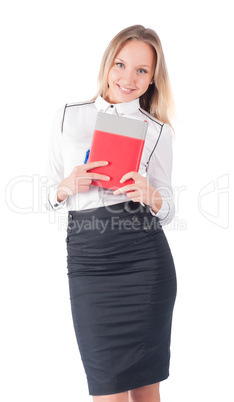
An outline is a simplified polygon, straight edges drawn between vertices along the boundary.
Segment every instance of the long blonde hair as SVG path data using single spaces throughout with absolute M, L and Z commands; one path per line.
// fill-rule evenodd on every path
M 109 44 L 104 53 L 101 63 L 98 78 L 98 92 L 94 99 L 99 95 L 105 98 L 108 87 L 108 76 L 110 68 L 113 66 L 114 60 L 119 52 L 128 40 L 138 40 L 150 45 L 153 49 L 155 53 L 155 61 L 156 61 L 153 84 L 149 85 L 148 89 L 140 98 L 140 107 L 159 120 L 172 126 L 171 121 L 174 116 L 174 101 L 166 64 L 161 42 L 156 32 L 150 28 L 146 28 L 141 25 L 133 25 L 123 30 L 116 35 Z

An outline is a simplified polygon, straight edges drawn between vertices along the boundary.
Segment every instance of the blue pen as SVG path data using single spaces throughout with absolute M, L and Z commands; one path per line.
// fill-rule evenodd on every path
M 89 156 L 90 150 L 87 150 L 84 162 L 84 164 L 86 164 L 88 160 Z

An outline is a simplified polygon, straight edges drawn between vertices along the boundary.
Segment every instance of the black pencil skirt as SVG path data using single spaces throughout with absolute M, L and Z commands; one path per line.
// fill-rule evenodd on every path
M 163 230 L 157 217 L 152 216 L 148 208 L 131 201 L 106 207 L 79 211 L 69 211 L 67 233 L 67 263 L 71 308 L 77 342 L 87 379 L 89 395 L 107 395 L 126 391 L 165 380 L 169 375 L 171 330 L 173 310 L 176 296 L 177 286 L 175 267 L 169 246 Z

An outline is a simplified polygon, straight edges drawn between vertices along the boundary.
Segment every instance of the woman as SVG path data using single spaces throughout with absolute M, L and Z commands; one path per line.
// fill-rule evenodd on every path
M 171 182 L 172 156 L 172 130 L 170 124 L 170 114 L 173 104 L 169 80 L 160 40 L 155 32 L 140 25 L 136 25 L 120 31 L 110 43 L 104 54 L 99 73 L 99 88 L 97 96 L 89 102 L 66 105 L 57 115 L 52 132 L 47 169 L 48 185 L 48 207 L 55 210 L 66 207 L 68 211 L 67 244 L 67 263 L 72 315 L 78 345 L 88 382 L 89 392 L 94 401 L 143 402 L 160 401 L 159 383 L 169 377 L 171 325 L 177 286 L 174 262 L 162 226 L 168 224 L 174 217 L 174 207 Z M 149 122 L 139 172 L 127 172 L 121 179 L 122 187 L 115 191 L 92 185 L 92 180 L 110 180 L 104 172 L 109 160 L 84 163 L 86 152 L 90 147 L 96 118 L 99 111 Z M 102 167 L 102 174 L 88 172 L 95 167 Z M 123 185 L 129 178 L 133 179 L 133 185 Z

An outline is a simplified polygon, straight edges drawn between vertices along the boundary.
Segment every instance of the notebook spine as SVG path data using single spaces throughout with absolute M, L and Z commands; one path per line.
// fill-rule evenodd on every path
M 139 151 L 137 162 L 136 171 L 138 172 L 140 165 L 142 154 L 145 142 L 146 135 L 148 127 L 148 124 L 145 124 L 144 129 L 143 135 L 143 139 L 141 141 L 141 145 Z

